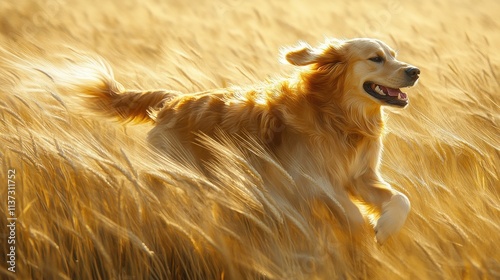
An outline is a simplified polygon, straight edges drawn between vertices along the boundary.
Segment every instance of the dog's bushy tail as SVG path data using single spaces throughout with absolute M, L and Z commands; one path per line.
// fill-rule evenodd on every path
M 123 121 L 143 122 L 154 120 L 154 112 L 163 107 L 166 100 L 175 96 L 179 92 L 162 90 L 145 91 L 133 90 L 125 90 L 123 86 L 114 79 L 113 73 L 109 65 L 101 59 L 94 59 L 89 61 L 84 65 L 80 65 L 76 75 L 72 75 L 71 82 L 67 83 L 72 91 L 77 93 L 80 97 L 84 99 L 84 106 L 96 113 L 119 119 Z

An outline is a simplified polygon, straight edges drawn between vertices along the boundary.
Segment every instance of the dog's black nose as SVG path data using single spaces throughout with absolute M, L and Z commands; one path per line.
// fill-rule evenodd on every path
M 419 74 L 420 74 L 420 70 L 418 68 L 414 67 L 408 67 L 405 71 L 408 76 L 413 79 L 417 79 Z

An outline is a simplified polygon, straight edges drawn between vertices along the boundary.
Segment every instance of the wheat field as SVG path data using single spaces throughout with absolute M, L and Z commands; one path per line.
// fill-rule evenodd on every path
M 0 278 L 8 279 L 500 279 L 500 52 L 500 2 L 495 0 L 392 1 L 257 1 L 229 0 L 221 1 L 57 0 L 0 1 L 0 229 Z M 160 156 L 151 151 L 145 140 L 151 124 L 123 124 L 86 111 L 70 87 L 65 86 L 68 79 L 84 81 L 92 69 L 83 58 L 89 56 L 108 62 L 118 80 L 129 89 L 163 88 L 191 92 L 237 84 L 246 85 L 292 73 L 293 67 L 279 63 L 279 49 L 302 40 L 314 45 L 323 41 L 325 37 L 345 38 L 370 37 L 381 39 L 398 51 L 398 58 L 421 68 L 420 84 L 408 90 L 411 105 L 405 110 L 388 110 L 381 174 L 390 184 L 408 196 L 413 206 L 404 228 L 381 247 L 373 241 L 374 233 L 368 226 L 359 243 L 352 245 L 336 216 L 319 204 L 303 210 L 274 190 L 297 187 L 271 156 L 257 146 L 228 139 L 223 143 L 204 139 L 217 156 L 211 167 L 218 180 L 208 179 L 182 150 L 176 150 L 176 156 Z M 282 186 L 265 186 L 256 169 L 243 159 L 248 151 L 272 162 Z M 15 272 L 9 271 L 10 235 L 8 177 L 15 168 Z

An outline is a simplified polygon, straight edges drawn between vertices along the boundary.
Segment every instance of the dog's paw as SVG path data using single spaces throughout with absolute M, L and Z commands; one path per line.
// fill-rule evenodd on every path
M 382 209 L 382 213 L 375 226 L 376 241 L 382 245 L 387 239 L 391 235 L 395 233 L 401 229 L 405 222 L 408 214 L 410 210 L 410 200 L 403 194 L 399 193 L 392 196 L 390 201 L 384 204 Z

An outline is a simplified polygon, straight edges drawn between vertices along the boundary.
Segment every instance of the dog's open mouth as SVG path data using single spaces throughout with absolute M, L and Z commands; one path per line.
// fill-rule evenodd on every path
M 365 82 L 363 86 L 366 92 L 375 98 L 390 105 L 401 107 L 405 107 L 408 103 L 408 97 L 406 93 L 404 93 L 399 89 L 391 88 L 376 84 L 372 82 Z

